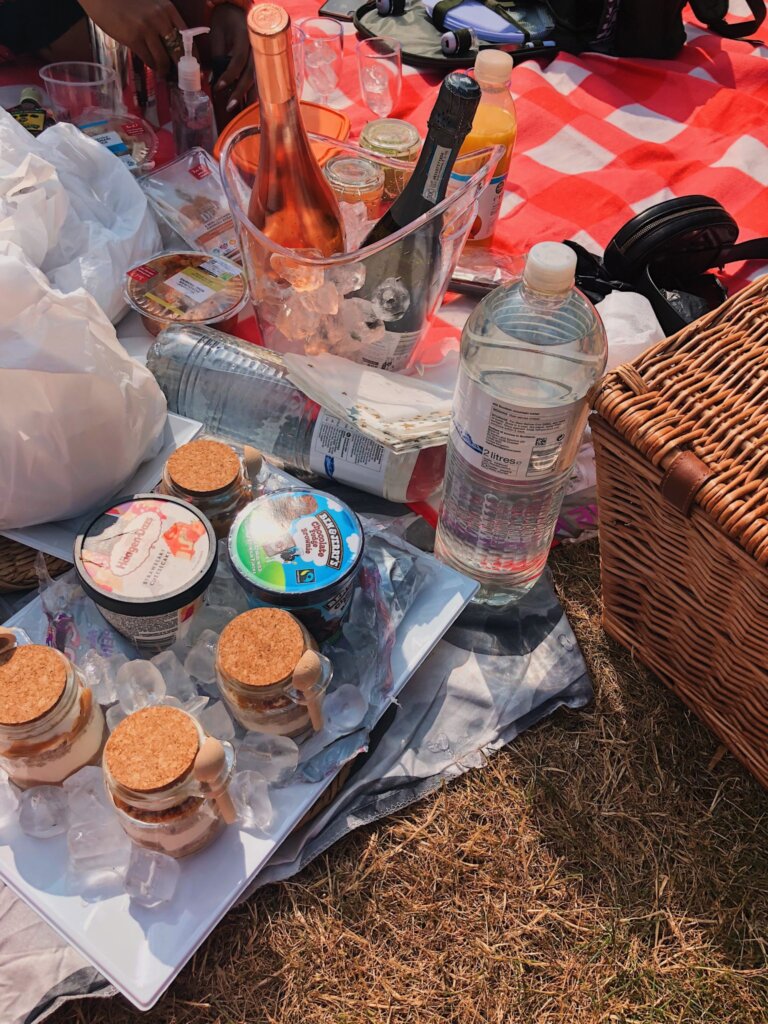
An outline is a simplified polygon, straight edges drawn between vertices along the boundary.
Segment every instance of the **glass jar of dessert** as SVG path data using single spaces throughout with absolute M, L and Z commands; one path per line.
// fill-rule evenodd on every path
M 167 459 L 158 492 L 181 498 L 198 508 L 210 522 L 218 539 L 225 538 L 239 511 L 254 498 L 254 480 L 257 486 L 263 469 L 261 454 L 254 448 L 246 448 L 243 458 L 228 444 L 210 438 L 200 438 L 180 447 Z
M 257 608 L 241 614 L 229 622 L 222 632 L 217 646 L 216 667 L 219 688 L 234 717 L 248 730 L 297 737 L 311 728 L 322 729 L 322 699 L 332 679 L 331 661 L 318 653 L 315 641 L 297 619 L 288 612 L 273 608 Z
M 85 683 L 84 677 L 65 655 L 50 647 L 29 644 L 22 646 L 14 646 L 0 654 L 0 764 L 14 783 L 23 788 L 46 784 L 58 784 L 87 764 L 99 764 L 106 735 L 104 714 Z
M 194 717 L 177 708 L 160 705 L 138 710 L 122 721 L 111 734 L 104 749 L 103 768 L 108 791 L 124 831 L 138 845 L 179 859 L 208 846 L 236 816 L 227 789 L 234 765 L 234 752 L 231 745 L 208 736 Z

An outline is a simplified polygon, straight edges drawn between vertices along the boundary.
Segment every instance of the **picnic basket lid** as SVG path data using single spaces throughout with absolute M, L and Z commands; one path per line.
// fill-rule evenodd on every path
M 733 540 L 760 565 L 768 565 L 768 274 L 729 299 L 721 306 L 605 376 L 592 394 L 592 403 L 601 420 L 620 435 L 632 447 L 663 472 L 661 495 L 686 516 L 697 508 L 718 526 L 719 532 Z

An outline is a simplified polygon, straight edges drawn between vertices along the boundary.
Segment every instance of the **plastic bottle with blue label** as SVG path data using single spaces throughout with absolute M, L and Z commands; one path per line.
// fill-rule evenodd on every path
M 460 150 L 461 156 L 498 144 L 505 149 L 490 182 L 479 198 L 476 216 L 466 244 L 490 244 L 501 209 L 506 180 L 517 131 L 517 124 L 514 101 L 510 89 L 513 60 L 509 53 L 489 48 L 480 51 L 475 61 L 474 76 L 482 90 L 481 100 L 473 119 L 473 125 Z M 462 183 L 476 170 L 462 165 L 463 174 L 452 173 L 452 182 L 457 185 Z

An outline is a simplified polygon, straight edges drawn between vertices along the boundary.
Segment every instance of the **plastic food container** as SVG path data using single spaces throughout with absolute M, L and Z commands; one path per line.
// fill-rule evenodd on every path
M 159 144 L 156 133 L 150 125 L 140 117 L 107 111 L 90 111 L 82 119 L 77 121 L 78 128 L 86 135 L 93 138 L 107 148 L 125 164 L 133 174 L 139 175 L 153 169 Z
M 215 325 L 220 330 L 231 331 L 248 298 L 246 282 L 241 268 L 231 260 L 198 252 L 178 252 L 159 254 L 127 271 L 124 295 L 129 305 L 141 315 L 144 326 L 154 336 L 171 324 Z
M 243 461 L 233 448 L 220 441 L 202 438 L 179 447 L 166 461 L 159 492 L 181 498 L 198 508 L 212 525 L 217 538 L 226 538 L 238 512 L 253 500 L 253 487 Z M 254 453 L 253 476 L 258 476 L 261 461 L 259 453 L 252 449 Z
M 312 722 L 307 701 L 321 700 L 332 678 L 332 669 L 329 660 L 321 656 L 322 674 L 310 693 L 297 690 L 293 683 L 294 670 L 307 650 L 318 650 L 314 640 L 298 620 L 288 612 L 272 608 L 259 608 L 236 616 L 222 631 L 217 648 L 216 668 L 219 688 L 234 717 L 248 730 L 294 737 L 306 732 Z
M 221 766 L 215 777 L 206 782 L 201 781 L 197 770 L 199 754 L 208 737 L 194 717 L 179 709 L 162 705 L 139 710 L 123 720 L 111 734 L 105 746 L 103 765 L 107 788 L 121 824 L 128 836 L 140 846 L 178 858 L 197 852 L 210 844 L 224 830 L 226 823 L 219 801 L 213 794 L 226 792 L 234 765 L 234 751 L 230 744 L 221 742 L 222 753 Z
M 360 567 L 364 544 L 363 529 L 355 513 L 341 501 L 322 492 L 307 489 L 274 492 L 257 499 L 239 514 L 229 534 L 228 551 L 234 575 L 244 589 L 253 607 L 275 607 L 290 610 L 319 642 L 337 633 L 347 613 Z
M 74 553 L 75 569 L 82 587 L 111 625 L 140 649 L 148 651 L 162 650 L 175 642 L 182 623 L 192 616 L 202 602 L 203 595 L 214 575 L 217 561 L 216 537 L 212 526 L 198 509 L 176 497 L 151 494 L 141 494 L 121 500 L 100 513 L 77 538 Z
M 44 646 L 26 645 L 14 648 L 0 656 L 0 764 L 14 783 L 23 788 L 45 784 L 58 784 L 86 765 L 99 763 L 107 729 L 102 710 L 93 697 L 78 669 L 60 651 Z

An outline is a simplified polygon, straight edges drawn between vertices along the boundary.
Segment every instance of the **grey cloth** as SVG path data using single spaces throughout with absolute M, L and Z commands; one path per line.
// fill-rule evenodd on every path
M 445 636 L 371 734 L 368 750 L 357 759 L 347 782 L 330 806 L 285 841 L 256 881 L 248 896 L 261 886 L 290 877 L 350 831 L 404 807 L 471 768 L 480 767 L 488 756 L 561 706 L 580 708 L 590 700 L 592 692 L 584 661 L 547 576 L 510 612 L 491 614 L 470 606 Z M 112 996 L 114 988 L 8 890 L 0 887 L 0 1020 L 6 1024 L 30 1024 L 41 1021 L 68 999 Z

